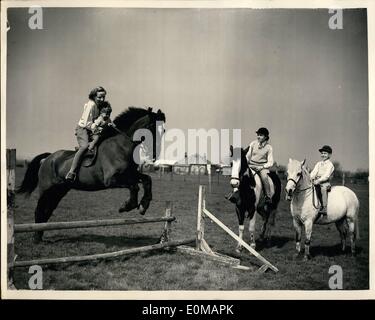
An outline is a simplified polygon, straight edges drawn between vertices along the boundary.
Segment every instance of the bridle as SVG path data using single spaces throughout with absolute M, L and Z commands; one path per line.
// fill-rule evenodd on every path
M 311 188 L 313 188 L 314 189 L 312 184 L 307 187 L 304 189 L 299 189 L 297 188 L 298 184 L 300 181 L 302 177 L 303 171 L 302 165 L 301 168 L 301 174 L 299 175 L 297 180 L 296 180 L 292 178 L 288 178 L 287 180 L 287 184 L 290 181 L 294 183 L 295 187 L 294 193 L 295 192 L 299 193 L 307 190 Z
M 315 188 L 313 184 L 312 183 L 307 186 L 307 187 L 303 189 L 299 189 L 297 188 L 298 184 L 300 181 L 302 177 L 303 168 L 301 166 L 301 173 L 296 181 L 292 178 L 288 178 L 287 180 L 287 184 L 290 181 L 294 183 L 295 185 L 295 190 L 292 192 L 300 193 L 309 189 L 312 189 L 312 203 L 315 209 L 318 209 L 318 205 L 317 207 L 314 202 L 315 196 Z

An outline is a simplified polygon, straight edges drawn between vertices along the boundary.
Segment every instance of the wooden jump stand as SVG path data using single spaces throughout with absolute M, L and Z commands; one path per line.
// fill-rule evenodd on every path
M 216 261 L 221 262 L 237 269 L 248 270 L 252 268 L 240 265 L 240 260 L 235 258 L 220 254 L 212 250 L 204 237 L 204 232 L 205 218 L 207 217 L 211 220 L 227 233 L 238 242 L 260 261 L 263 265 L 257 270 L 260 272 L 265 272 L 268 268 L 277 273 L 279 270 L 255 250 L 251 246 L 241 239 L 215 216 L 207 210 L 205 198 L 205 186 L 200 185 L 199 188 L 198 202 L 197 223 L 196 244 L 196 248 L 194 249 L 184 246 L 178 247 L 177 250 L 186 252 L 195 255 L 203 256 Z

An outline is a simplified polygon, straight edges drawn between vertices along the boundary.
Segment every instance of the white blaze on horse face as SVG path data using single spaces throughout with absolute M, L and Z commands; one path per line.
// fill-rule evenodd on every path
M 231 177 L 234 178 L 239 178 L 239 174 L 241 169 L 241 158 L 239 157 L 234 157 L 233 161 L 232 162 L 232 168 Z

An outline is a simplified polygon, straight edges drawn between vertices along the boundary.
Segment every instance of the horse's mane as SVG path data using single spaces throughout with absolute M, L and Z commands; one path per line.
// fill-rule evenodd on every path
M 309 171 L 307 167 L 305 166 L 307 165 L 303 165 L 302 167 L 302 171 L 304 172 L 309 182 L 311 182 L 310 172 Z
M 143 117 L 148 114 L 150 110 L 142 108 L 132 106 L 118 115 L 113 121 L 113 122 L 119 130 L 125 131 L 126 130 L 139 119 Z

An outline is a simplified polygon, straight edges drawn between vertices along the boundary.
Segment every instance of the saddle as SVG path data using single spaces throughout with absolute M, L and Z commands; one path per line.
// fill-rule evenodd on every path
M 257 174 L 261 182 L 262 186 L 261 186 L 263 191 L 264 189 L 264 183 L 260 176 L 259 172 L 254 170 L 250 168 L 247 169 L 250 171 L 254 178 Z M 268 174 L 268 176 L 271 180 L 271 182 L 274 186 L 274 180 L 271 170 Z M 254 186 L 255 188 L 255 185 Z
M 95 164 L 95 163 L 97 156 L 98 147 L 99 146 L 95 145 L 93 150 L 89 151 L 87 150 L 85 154 L 83 156 L 81 164 L 82 167 L 89 167 Z M 75 147 L 75 151 L 77 151 L 79 147 Z
M 280 200 L 281 188 L 281 183 L 276 172 L 272 171 L 269 171 L 268 176 L 269 177 L 271 181 L 270 182 L 271 190 L 273 189 L 274 193 L 273 194 L 271 207 L 269 208 L 265 208 L 266 212 L 269 209 L 273 209 L 277 208 L 277 206 Z M 257 174 L 260 179 L 262 191 L 261 196 L 258 207 L 258 211 L 263 209 L 265 202 L 265 196 L 264 189 L 265 189 L 263 180 L 260 177 L 259 172 L 256 171 L 249 168 L 249 170 L 255 178 Z

